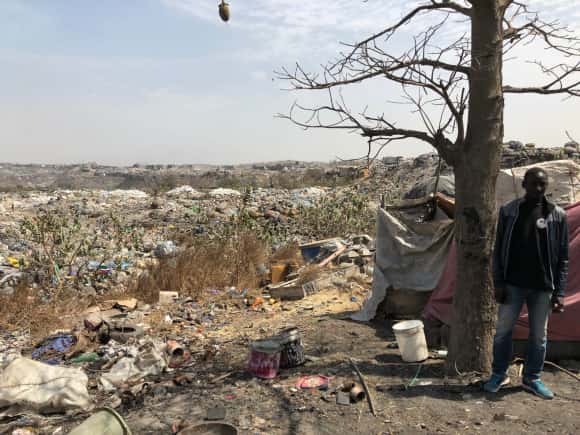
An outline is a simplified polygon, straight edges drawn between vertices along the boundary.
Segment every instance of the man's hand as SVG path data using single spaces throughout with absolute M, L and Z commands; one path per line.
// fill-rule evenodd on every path
M 555 313 L 563 313 L 564 311 L 564 302 L 563 298 L 553 295 L 551 299 L 552 307 L 552 312 Z
M 501 286 L 498 286 L 494 288 L 494 296 L 497 303 L 501 304 L 505 303 L 507 297 L 507 293 L 505 287 Z

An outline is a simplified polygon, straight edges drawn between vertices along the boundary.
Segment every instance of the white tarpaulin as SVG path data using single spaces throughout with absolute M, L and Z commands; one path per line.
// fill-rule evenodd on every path
M 549 179 L 549 185 L 547 191 L 548 197 L 554 202 L 561 205 L 573 204 L 580 200 L 580 166 L 571 160 L 560 160 L 556 161 L 550 161 L 527 166 L 501 170 L 498 176 L 496 187 L 496 203 L 498 207 L 512 200 L 522 197 L 525 192 L 522 187 L 523 176 L 527 170 L 533 167 L 539 167 L 544 169 L 548 175 Z
M 87 410 L 91 405 L 87 387 L 89 377 L 80 369 L 49 365 L 23 357 L 18 357 L 7 363 L 0 373 L 0 408 L 5 408 L 0 411 L 0 416 L 12 416 L 30 412 L 43 413 L 65 412 L 71 410 Z
M 420 214 L 425 211 L 421 208 L 395 211 L 379 208 L 377 218 L 376 256 L 373 278 L 373 285 L 371 294 L 360 311 L 352 316 L 352 320 L 363 321 L 368 321 L 374 318 L 378 307 L 385 297 L 388 288 L 404 289 L 419 291 L 431 291 L 436 287 L 447 261 L 447 254 L 453 238 L 453 220 L 443 217 L 439 211 L 434 220 L 426 222 L 419 221 Z

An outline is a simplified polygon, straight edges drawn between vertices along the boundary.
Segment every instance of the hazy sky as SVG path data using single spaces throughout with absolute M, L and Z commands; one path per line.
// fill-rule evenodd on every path
M 111 164 L 157 163 L 229 163 L 288 159 L 319 160 L 354 157 L 365 153 L 365 140 L 354 134 L 330 131 L 304 131 L 273 115 L 287 111 L 294 100 L 306 103 L 325 102 L 324 95 L 284 92 L 285 84 L 274 79 L 273 71 L 299 61 L 311 69 L 331 58 L 339 51 L 338 41 L 357 41 L 397 19 L 416 2 L 399 0 L 331 0 L 231 0 L 232 18 L 227 25 L 217 16 L 217 0 L 0 0 L 0 161 L 59 163 L 94 161 Z M 506 138 L 546 145 L 563 145 L 566 128 L 580 138 L 580 101 L 520 96 L 506 99 Z M 580 18 L 580 0 L 529 0 L 531 6 L 574 26 Z M 380 107 L 399 96 L 380 82 L 350 90 L 348 97 L 353 107 L 363 106 L 368 100 Z M 430 150 L 424 145 L 408 142 L 395 145 L 386 154 L 410 155 Z M 390 117 L 410 127 L 414 122 L 407 106 L 389 107 Z M 524 85 L 530 73 L 529 66 L 506 68 L 506 77 Z M 543 54 L 528 49 L 531 59 Z

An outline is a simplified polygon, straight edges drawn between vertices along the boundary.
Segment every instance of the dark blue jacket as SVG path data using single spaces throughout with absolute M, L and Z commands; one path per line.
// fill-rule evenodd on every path
M 545 199 L 548 213 L 546 220 L 547 227 L 545 244 L 538 244 L 540 258 L 544 259 L 546 277 L 545 281 L 551 284 L 551 288 L 545 289 L 552 292 L 559 297 L 563 297 L 567 286 L 568 268 L 568 231 L 566 213 L 563 209 Z M 520 205 L 525 199 L 517 199 L 501 207 L 499 213 L 493 259 L 493 278 L 495 287 L 505 287 L 506 279 L 509 263 L 510 249 L 510 242 L 515 223 L 518 217 Z M 547 247 L 547 252 L 543 252 L 542 245 Z

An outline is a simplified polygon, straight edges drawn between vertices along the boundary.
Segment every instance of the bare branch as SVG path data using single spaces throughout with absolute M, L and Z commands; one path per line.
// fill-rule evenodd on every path
M 361 74 L 351 78 L 342 80 L 317 82 L 316 77 L 304 74 L 300 77 L 289 73 L 286 69 L 283 69 L 283 75 L 278 74 L 280 79 L 287 80 L 293 80 L 297 85 L 293 89 L 302 90 L 310 89 L 315 90 L 326 89 L 351 84 L 358 83 L 375 77 L 386 76 L 390 73 L 416 66 L 424 66 L 441 69 L 455 73 L 462 73 L 469 76 L 470 69 L 462 65 L 455 65 L 446 63 L 438 60 L 426 59 L 414 59 L 404 62 L 399 62 L 391 66 L 382 68 L 365 74 Z
M 519 45 L 529 45 L 533 43 L 539 43 L 546 49 L 553 53 L 560 55 L 560 59 L 571 59 L 571 63 L 562 62 L 549 66 L 540 61 L 531 62 L 538 66 L 543 74 L 548 77 L 545 83 L 540 85 L 527 85 L 523 86 L 505 85 L 503 89 L 505 93 L 550 95 L 559 94 L 569 97 L 580 97 L 580 63 L 578 59 L 580 55 L 580 38 L 557 20 L 548 22 L 540 19 L 537 13 L 531 11 L 526 4 L 518 1 L 506 0 L 508 10 L 504 18 L 504 55 Z
M 565 131 L 566 136 L 568 137 L 570 141 L 574 143 L 578 143 L 571 134 L 567 131 Z
M 523 44 L 529 44 L 537 40 L 541 41 L 545 46 L 553 51 L 561 54 L 566 57 L 575 57 L 580 55 L 580 40 L 570 29 L 563 25 L 557 20 L 548 22 L 540 19 L 537 13 L 529 10 L 528 6 L 520 2 L 510 0 L 509 5 L 514 6 L 513 10 L 507 12 L 504 21 L 503 37 L 506 45 L 511 48 L 516 45 Z M 520 25 L 514 23 L 522 21 Z
M 286 119 L 305 129 L 317 128 L 334 129 L 340 129 L 352 131 L 359 131 L 362 137 L 374 139 L 380 138 L 384 139 L 393 138 L 400 140 L 404 138 L 413 138 L 421 140 L 433 146 L 435 143 L 435 138 L 427 133 L 419 130 L 400 128 L 389 122 L 383 119 L 374 125 L 366 124 L 365 121 L 371 121 L 371 117 L 366 117 L 362 115 L 360 120 L 334 99 L 331 99 L 331 105 L 322 106 L 315 108 L 306 108 L 294 102 L 288 114 L 277 114 L 279 118 Z M 298 121 L 294 113 L 296 109 L 309 115 L 305 121 Z M 323 114 L 335 115 L 335 120 L 323 122 L 322 118 Z
M 471 9 L 461 5 L 454 1 L 448 0 L 429 0 L 429 4 L 420 5 L 400 19 L 397 23 L 373 35 L 366 39 L 351 46 L 351 52 L 347 55 L 344 56 L 344 61 L 349 61 L 359 49 L 363 49 L 370 43 L 375 41 L 384 36 L 388 39 L 396 32 L 405 25 L 409 23 L 417 16 L 423 12 L 436 11 L 441 11 L 448 14 L 451 13 L 458 13 L 467 17 L 471 16 Z
M 553 67 L 546 67 L 540 62 L 535 62 L 541 69 L 544 74 L 552 77 L 546 84 L 539 86 L 529 86 L 519 87 L 507 85 L 503 87 L 504 93 L 533 94 L 551 95 L 558 94 L 573 97 L 580 97 L 580 61 L 573 66 L 569 66 L 565 64 L 560 64 Z

